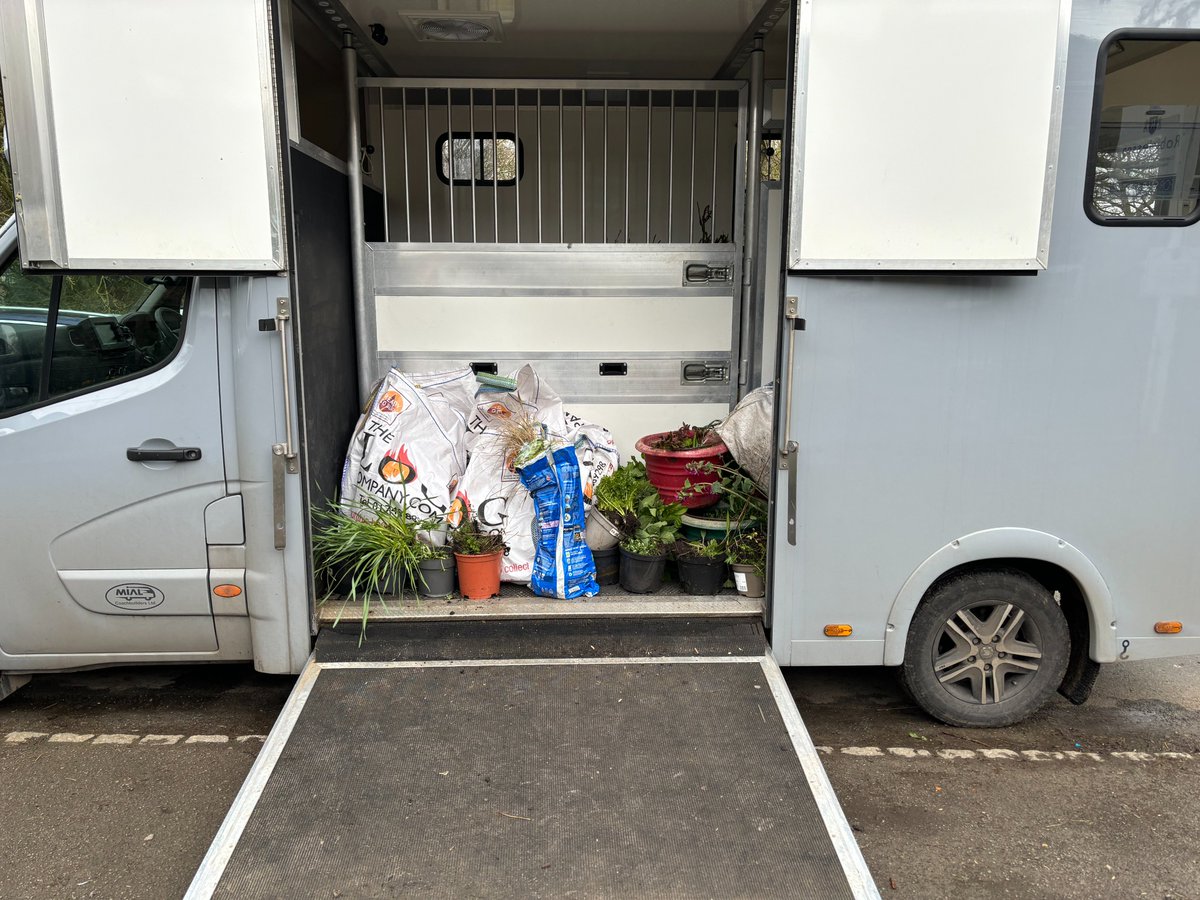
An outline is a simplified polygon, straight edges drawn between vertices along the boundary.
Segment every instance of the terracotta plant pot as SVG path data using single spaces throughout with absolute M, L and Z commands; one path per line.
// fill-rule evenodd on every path
M 635 447 L 644 458 L 648 480 L 658 491 L 664 503 L 679 503 L 690 509 L 697 509 L 713 505 L 720 499 L 718 495 L 701 487 L 700 492 L 683 498 L 678 496 L 686 481 L 695 486 L 711 485 L 719 477 L 717 472 L 691 472 L 686 468 L 690 463 L 709 462 L 715 465 L 721 464 L 727 455 L 727 446 L 718 439 L 703 447 L 687 450 L 669 450 L 655 449 L 652 445 L 669 432 L 661 432 L 645 436 L 637 441 Z
M 754 565 L 732 564 L 735 585 L 739 593 L 749 598 L 760 598 L 765 596 L 765 583 L 762 577 L 758 575 Z
M 628 592 L 641 594 L 652 593 L 658 590 L 662 585 L 667 557 L 665 553 L 655 556 L 647 556 L 631 553 L 623 548 L 620 548 L 620 586 Z
M 460 591 L 465 598 L 472 600 L 486 600 L 499 594 L 503 549 L 489 554 L 475 555 L 454 554 L 457 562 Z
M 594 551 L 607 550 L 617 545 L 621 536 L 619 529 L 597 508 L 593 507 L 587 514 L 585 536 L 588 547 Z
M 429 598 L 445 598 L 451 596 L 454 591 L 456 566 L 455 561 L 452 557 L 446 556 L 419 561 L 420 576 L 417 587 L 419 595 Z

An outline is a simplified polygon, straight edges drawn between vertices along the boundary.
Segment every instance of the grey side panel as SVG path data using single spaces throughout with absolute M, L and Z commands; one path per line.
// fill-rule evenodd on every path
M 1200 570 L 1194 565 L 1200 510 L 1196 462 L 1200 441 L 1200 356 L 1195 349 L 1200 327 L 1200 227 L 1118 228 L 1097 226 L 1084 215 L 1083 196 L 1098 51 L 1105 36 L 1119 27 L 1163 25 L 1153 8 L 1079 1 L 1072 28 L 1050 267 L 1035 276 L 795 277 L 787 281 L 808 329 L 797 336 L 791 437 L 798 441 L 798 543 L 788 546 L 784 508 L 777 514 L 773 650 L 782 664 L 895 664 L 901 659 L 908 623 L 921 591 L 906 597 L 906 583 L 934 553 L 952 558 L 982 533 L 998 537 L 992 557 L 1025 556 L 1015 539 L 1033 531 L 1047 538 L 1050 558 L 1074 573 L 1072 556 L 1090 562 L 1113 598 L 1114 614 L 1093 621 L 1092 655 L 1099 660 L 1114 659 L 1123 640 L 1131 640 L 1131 657 L 1196 651 L 1181 641 L 1152 633 L 1155 620 L 1186 620 L 1200 594 Z M 851 639 L 824 638 L 825 623 L 852 623 Z M 1196 27 L 1200 20 L 1181 14 L 1171 25 Z

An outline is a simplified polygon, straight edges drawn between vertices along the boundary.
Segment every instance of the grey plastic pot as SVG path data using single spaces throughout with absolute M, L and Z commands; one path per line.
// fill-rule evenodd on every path
M 453 556 L 447 556 L 423 560 L 419 561 L 420 577 L 417 587 L 419 593 L 422 597 L 441 599 L 453 596 L 455 585 L 456 565 Z
M 758 575 L 754 566 L 741 564 L 731 564 L 735 585 L 739 593 L 749 598 L 760 598 L 765 596 L 765 583 L 762 577 Z
M 606 550 L 616 546 L 620 539 L 620 532 L 612 522 L 597 508 L 593 507 L 587 515 L 585 534 L 586 543 L 591 550 L 595 551 Z

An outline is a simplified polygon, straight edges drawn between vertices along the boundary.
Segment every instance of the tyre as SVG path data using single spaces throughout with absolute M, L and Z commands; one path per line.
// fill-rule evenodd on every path
M 1043 706 L 1062 681 L 1069 657 L 1070 643 L 1067 621 L 1052 593 L 1030 576 L 1012 570 L 959 574 L 939 584 L 923 599 L 910 625 L 900 680 L 913 698 L 929 715 L 954 726 L 999 727 L 1019 722 Z

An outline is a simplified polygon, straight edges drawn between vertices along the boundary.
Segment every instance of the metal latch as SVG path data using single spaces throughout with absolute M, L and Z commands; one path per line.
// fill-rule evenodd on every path
M 731 283 L 733 276 L 733 265 L 714 265 L 703 262 L 692 261 L 684 263 L 683 280 L 683 286 L 714 283 Z
M 259 320 L 260 331 L 277 331 L 279 339 L 284 415 L 285 441 L 272 445 L 272 471 L 274 547 L 279 550 L 286 548 L 285 474 L 295 474 L 299 472 L 299 458 L 292 441 L 293 429 L 290 376 L 288 361 L 289 348 L 286 329 L 290 319 L 290 301 L 288 297 L 279 297 L 276 301 L 276 312 L 273 329 L 266 324 L 272 320 Z
M 681 384 L 729 384 L 730 368 L 728 362 L 722 361 L 686 360 L 681 363 Z

